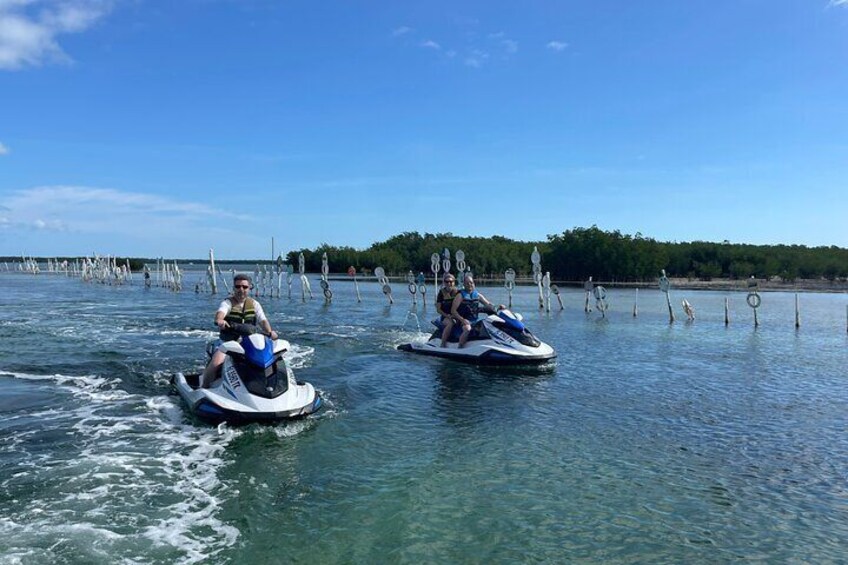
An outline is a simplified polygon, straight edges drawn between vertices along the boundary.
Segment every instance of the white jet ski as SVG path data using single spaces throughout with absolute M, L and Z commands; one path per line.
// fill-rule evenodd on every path
M 414 342 L 398 346 L 399 350 L 426 355 L 448 358 L 471 363 L 491 365 L 527 365 L 544 363 L 556 357 L 556 353 L 552 347 L 536 338 L 524 325 L 520 314 L 515 314 L 505 308 L 475 322 L 464 348 L 458 348 L 458 339 L 462 329 L 456 325 L 445 347 L 440 347 L 442 330 L 441 319 L 432 322 L 437 328 L 427 342 Z
M 310 383 L 297 382 L 291 369 L 286 364 L 282 355 L 291 347 L 286 340 L 278 339 L 274 341 L 259 332 L 254 325 L 234 323 L 231 327 L 242 339 L 223 342 L 227 355 L 218 373 L 211 383 L 201 386 L 202 374 L 177 374 L 173 381 L 177 390 L 194 414 L 201 418 L 216 422 L 226 421 L 231 423 L 268 422 L 302 417 L 318 410 L 323 401 Z M 217 348 L 213 345 L 207 348 L 207 353 L 211 356 Z

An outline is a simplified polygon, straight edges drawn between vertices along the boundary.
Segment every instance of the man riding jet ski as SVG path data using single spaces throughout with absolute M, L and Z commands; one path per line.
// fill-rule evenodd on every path
M 398 346 L 399 350 L 454 359 L 473 363 L 498 365 L 537 364 L 548 361 L 556 356 L 553 348 L 537 339 L 522 323 L 522 318 L 501 306 L 497 309 L 477 291 L 472 278 L 467 275 L 464 282 L 465 289 L 455 297 L 452 311 L 459 327 L 455 326 L 446 343 L 442 346 L 443 318 L 432 321 L 437 329 L 426 343 L 411 343 Z M 486 318 L 476 320 L 482 306 L 490 313 Z
M 270 421 L 302 416 L 318 410 L 322 401 L 310 383 L 297 383 L 282 354 L 290 347 L 288 342 L 277 338 L 258 302 L 247 296 L 252 284 L 248 276 L 241 274 L 234 276 L 234 294 L 223 301 L 216 313 L 215 322 L 221 331 L 220 347 L 206 347 L 211 360 L 201 375 L 178 374 L 174 381 L 178 391 L 195 414 L 206 419 L 221 421 Z M 260 332 L 256 323 L 261 324 L 264 331 Z
M 247 324 L 231 324 L 230 329 L 241 339 L 224 342 L 220 348 L 226 352 L 225 360 L 210 383 L 201 383 L 203 374 L 187 375 L 179 372 L 173 380 L 177 390 L 195 415 L 214 422 L 226 421 L 236 423 L 260 421 L 268 422 L 300 417 L 318 411 L 323 401 L 310 383 L 297 382 L 291 369 L 286 365 L 283 355 L 290 347 L 286 340 L 278 339 L 273 341 L 267 336 L 258 332 L 257 327 Z M 214 345 L 206 351 L 211 356 Z

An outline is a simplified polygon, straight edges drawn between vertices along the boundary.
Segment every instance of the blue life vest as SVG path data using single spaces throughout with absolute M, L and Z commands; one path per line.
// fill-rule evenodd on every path
M 458 312 L 461 317 L 471 322 L 476 321 L 479 313 L 480 300 L 478 292 L 475 290 L 469 293 L 466 289 L 461 289 L 460 293 L 463 299 L 458 308 Z

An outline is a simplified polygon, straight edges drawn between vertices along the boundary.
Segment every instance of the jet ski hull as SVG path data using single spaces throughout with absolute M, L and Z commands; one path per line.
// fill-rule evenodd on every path
M 319 410 L 323 403 L 322 399 L 310 384 L 298 382 L 283 395 L 275 399 L 252 398 L 251 406 L 241 404 L 229 396 L 228 392 L 219 380 L 217 386 L 204 389 L 197 386 L 198 376 L 179 373 L 174 377 L 174 385 L 180 395 L 195 416 L 214 423 L 225 421 L 231 423 L 272 422 L 300 418 Z
M 464 347 L 459 348 L 458 343 L 461 331 L 455 326 L 446 346 L 441 346 L 442 329 L 440 320 L 432 321 L 437 329 L 426 343 L 416 342 L 399 345 L 398 350 L 425 355 L 446 358 L 464 362 L 482 365 L 538 365 L 548 362 L 556 357 L 554 349 L 549 345 L 540 341 L 523 325 L 521 316 L 514 314 L 508 310 L 502 310 L 477 322 L 470 333 Z
M 517 365 L 537 365 L 546 363 L 556 358 L 556 353 L 548 346 L 543 343 L 544 349 L 534 354 L 512 352 L 485 345 L 469 345 L 460 349 L 454 344 L 448 344 L 448 347 L 443 348 L 439 346 L 439 340 L 431 340 L 425 343 L 413 343 L 398 345 L 399 350 L 418 354 L 449 359 L 472 364 L 508 366 Z

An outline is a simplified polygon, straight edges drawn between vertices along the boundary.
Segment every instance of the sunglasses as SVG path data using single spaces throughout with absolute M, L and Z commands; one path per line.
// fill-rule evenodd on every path
M 234 288 L 241 289 L 248 289 L 251 287 L 248 285 L 235 285 Z

